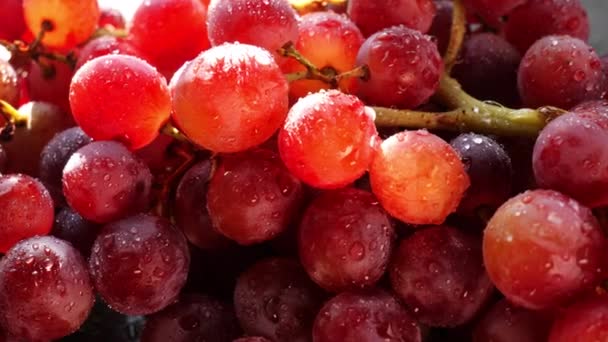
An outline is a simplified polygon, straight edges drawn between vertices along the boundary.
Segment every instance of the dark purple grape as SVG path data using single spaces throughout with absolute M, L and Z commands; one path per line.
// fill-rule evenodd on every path
M 453 0 L 435 0 L 436 13 L 431 26 L 427 34 L 436 38 L 439 53 L 442 55 L 446 52 L 449 42 L 451 34 L 453 10 Z
M 47 341 L 61 338 L 77 330 L 87 317 L 93 305 L 94 296 L 85 261 L 78 251 L 69 244 L 54 237 L 34 237 L 22 241 L 9 250 L 0 263 L 0 322 L 9 333 L 20 340 L 35 341 Z
M 520 103 L 517 85 L 517 72 L 522 57 L 516 48 L 503 38 L 493 33 L 479 33 L 471 35 L 464 43 L 458 63 L 454 66 L 453 75 L 461 84 L 464 90 L 479 99 L 495 101 L 508 106 L 516 106 Z
M 92 142 L 92 139 L 87 135 L 78 127 L 72 127 L 57 134 L 48 142 L 42 151 L 40 156 L 39 173 L 39 178 L 47 188 L 53 197 L 56 204 L 63 204 L 65 201 L 62 191 L 62 177 L 63 169 L 72 154 L 82 147 Z
M 300 260 L 311 278 L 324 289 L 336 292 L 372 286 L 382 277 L 386 270 L 393 247 L 395 234 L 388 215 L 382 208 L 372 193 L 348 187 L 347 189 L 326 192 L 312 202 L 308 208 L 300 225 L 299 236 L 299 248 Z
M 443 226 L 437 226 L 417 231 L 411 236 L 402 241 L 393 257 L 390 270 L 391 287 L 409 308 L 420 322 L 433 327 L 451 327 L 460 325 L 469 321 L 481 310 L 493 291 L 493 286 L 484 268 L 482 257 L 480 239 L 466 234 L 454 228 Z
M 459 136 L 451 141 L 451 146 L 458 152 L 464 165 L 471 182 L 471 186 L 467 189 L 458 209 L 465 212 L 471 212 L 480 207 L 485 206 L 496 208 L 509 198 L 511 194 L 513 171 L 510 157 L 502 147 L 502 146 L 489 137 L 472 133 L 467 133 Z
M 232 342 L 273 342 L 263 337 L 243 337 L 235 340 Z
M 422 339 L 419 325 L 394 296 L 382 290 L 373 290 L 366 292 L 344 292 L 333 298 L 324 305 L 315 319 L 313 330 L 313 341 L 318 342 L 351 342 L 374 341 L 405 342 L 420 342 Z
M 86 259 L 90 255 L 92 246 L 101 227 L 97 224 L 86 220 L 71 208 L 67 207 L 61 209 L 55 216 L 55 221 L 51 233 L 53 236 L 71 243 Z
M 96 289 L 108 305 L 120 313 L 132 315 L 150 314 L 162 310 L 175 300 L 186 281 L 190 259 L 187 243 L 183 235 L 165 219 L 151 215 L 139 214 L 104 226 L 94 243 L 89 263 L 89 267 Z
M 142 333 L 141 342 L 190 342 L 194 341 L 217 342 L 230 342 L 240 334 L 238 323 L 232 307 L 211 297 L 191 294 L 193 295 L 182 295 L 178 302 L 157 313 L 147 317 L 146 325 Z
M 514 306 L 504 299 L 491 308 L 476 325 L 473 334 L 473 342 L 532 342 L 547 341 L 552 321 L 551 317 L 546 313 L 526 309 Z
M 180 181 L 176 190 L 174 209 L 174 217 L 178 228 L 180 228 L 191 243 L 199 248 L 212 250 L 217 249 L 221 249 L 230 245 L 230 240 L 214 230 L 207 207 L 207 192 L 208 186 L 212 173 L 212 162 L 209 160 L 203 160 L 190 168 L 184 175 Z
M 270 240 L 285 230 L 297 215 L 303 201 L 303 187 L 301 182 L 291 174 L 283 164 L 277 153 L 269 150 L 258 149 L 231 155 L 225 155 L 221 158 L 210 182 L 207 194 L 207 206 L 214 228 L 227 237 L 243 245 L 248 245 Z
M 260 261 L 250 268 L 238 278 L 234 294 L 234 302 L 237 316 L 243 329 L 247 334 L 263 336 L 277 342 L 290 342 L 309 341 L 311 337 L 311 329 L 314 318 L 320 308 L 322 299 L 320 291 L 297 262 L 287 259 L 274 258 Z

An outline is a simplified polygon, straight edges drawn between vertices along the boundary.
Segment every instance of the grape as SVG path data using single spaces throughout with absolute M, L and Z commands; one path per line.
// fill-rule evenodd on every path
M 4 100 L 15 107 L 18 103 L 20 95 L 20 84 L 18 76 L 15 70 L 8 61 L 0 60 L 0 100 Z M 1 14 L 1 8 L 0 11 Z
M 53 48 L 68 50 L 85 41 L 92 35 L 97 27 L 100 15 L 100 11 L 96 0 L 23 0 L 23 4 L 25 20 L 27 27 L 32 34 L 37 35 L 45 24 L 51 28 L 45 33 L 42 43 L 46 46 Z
M 206 8 L 199 0 L 151 0 L 143 3 L 139 6 L 133 17 L 130 29 L 130 37 L 137 49 L 141 51 L 146 60 L 156 67 L 168 78 L 185 62 L 194 58 L 201 52 L 209 48 L 210 44 L 207 35 L 206 21 L 207 17 Z
M 446 52 L 449 42 L 451 34 L 453 11 L 453 0 L 435 0 L 436 13 L 431 26 L 428 31 L 428 35 L 435 37 L 437 44 L 439 53 L 442 55 Z
M 445 226 L 437 226 L 418 231 L 401 242 L 389 267 L 392 288 L 409 308 L 413 310 L 414 316 L 421 322 L 429 326 L 446 327 L 458 326 L 469 321 L 482 309 L 492 292 L 493 287 L 483 265 L 480 241 L 476 237 L 468 235 L 454 228 Z
M 6 149 L 2 146 L 4 145 L 0 145 L 0 174 L 6 172 L 8 164 L 8 159 Z
M 226 155 L 221 158 L 213 176 L 210 181 L 207 196 L 207 207 L 214 228 L 225 236 L 243 245 L 248 245 L 270 240 L 286 229 L 296 216 L 301 206 L 303 199 L 303 188 L 301 183 L 289 173 L 275 152 L 260 149 L 232 155 Z
M 145 146 L 153 141 L 158 135 L 159 130 L 168 119 L 171 111 L 171 99 L 165 79 L 152 67 L 144 61 L 132 56 L 122 55 L 107 55 L 92 60 L 82 66 L 74 75 L 70 88 L 70 103 L 75 120 L 83 130 L 95 140 L 119 140 L 134 150 Z
M 78 127 L 72 127 L 57 134 L 49 141 L 40 154 L 39 175 L 40 179 L 50 192 L 56 204 L 62 204 L 65 200 L 62 191 L 62 178 L 63 170 L 69 158 L 80 148 L 92 142 L 92 139 L 88 136 Z
M 260 261 L 250 268 L 238 278 L 234 294 L 234 302 L 237 316 L 243 329 L 247 334 L 263 336 L 274 341 L 287 341 L 291 342 L 310 341 L 310 337 L 313 320 L 321 305 L 321 293 L 308 278 L 305 272 L 297 262 L 286 259 L 273 258 Z
M 116 311 L 124 314 L 135 315 L 149 314 L 160 311 L 174 301 L 185 283 L 190 259 L 186 240 L 181 233 L 166 220 L 162 218 L 144 214 L 139 214 L 104 226 L 94 243 L 89 263 L 89 270 L 97 290 L 106 303 Z
M 32 63 L 26 81 L 27 90 L 30 100 L 50 103 L 57 106 L 66 113 L 70 113 L 69 93 L 70 83 L 73 75 L 73 71 L 67 64 L 60 62 L 42 59 L 46 65 L 43 69 L 39 63 Z
M 271 342 L 271 341 L 263 337 L 243 337 L 232 341 L 235 342 Z
M 390 107 L 415 108 L 427 101 L 439 86 L 439 79 L 443 69 L 443 64 L 436 45 L 429 37 L 403 26 L 399 26 L 386 29 L 372 35 L 364 43 L 359 51 L 356 61 L 357 65 L 368 65 L 372 77 L 367 81 L 359 80 L 358 96 L 368 104 Z
M 229 245 L 229 240 L 214 230 L 207 207 L 207 197 L 208 183 L 212 175 L 212 163 L 208 160 L 203 160 L 190 168 L 184 175 L 177 186 L 174 205 L 174 216 L 177 227 L 181 229 L 191 244 L 203 249 L 211 249 L 209 250 L 221 249 Z
M 608 205 L 608 175 L 602 171 L 608 167 L 606 159 L 605 141 L 608 137 L 608 114 L 596 111 L 599 110 L 608 111 L 608 104 L 600 104 L 594 109 L 588 106 L 580 107 L 555 119 L 546 126 L 541 132 L 534 147 L 533 160 L 533 167 L 536 180 L 541 187 L 553 189 L 564 193 L 574 198 L 583 204 L 592 208 Z
M 57 213 L 51 233 L 54 236 L 70 243 L 85 257 L 89 256 L 95 239 L 100 229 L 100 226 L 83 218 L 71 208 L 67 207 L 62 209 Z
M 152 176 L 148 168 L 122 145 L 116 142 L 98 141 L 89 144 L 77 150 L 68 160 L 63 170 L 63 191 L 67 201 L 81 216 L 88 220 L 99 223 L 107 223 L 148 208 Z
M 218 342 L 232 342 L 239 334 L 238 322 L 232 308 L 225 304 L 210 297 L 199 295 L 183 295 L 177 303 L 170 306 L 164 310 L 148 317 L 141 339 L 142 342 L 186 342 L 195 341 Z
M 499 206 L 507 200 L 511 194 L 513 173 L 511 159 L 501 145 L 489 137 L 472 133 L 468 133 L 460 135 L 451 141 L 451 145 L 459 154 L 470 180 L 471 184 L 460 204 L 459 209 L 465 212 L 472 212 L 483 206 L 487 206 L 495 208 Z
M 476 325 L 473 334 L 473 342 L 511 342 L 515 341 L 520 342 L 530 342 L 547 341 L 552 321 L 546 313 L 537 312 L 514 306 L 504 299 L 494 305 L 483 317 Z
M 606 244 L 597 221 L 589 209 L 583 207 L 574 200 L 558 192 L 547 190 L 532 190 L 514 197 L 500 207 L 489 222 L 484 232 L 483 246 L 484 262 L 489 275 L 494 284 L 512 303 L 531 309 L 541 309 L 555 307 L 568 301 L 586 289 L 595 285 L 600 275 L 603 251 Z
M 344 292 L 333 298 L 324 305 L 315 319 L 313 330 L 313 341 L 318 342 L 334 342 L 387 341 L 422 342 L 420 327 L 417 323 L 391 294 L 381 290 L 372 290 L 365 292 Z
M 472 10 L 475 14 L 479 15 L 486 25 L 488 24 L 494 27 L 498 27 L 502 26 L 502 18 L 508 15 L 517 7 L 527 2 L 527 0 L 502 0 L 498 1 L 494 0 L 468 0 L 466 3 L 468 9 Z
M 19 243 L 9 250 L 0 262 L 0 321 L 5 329 L 16 338 L 31 341 L 46 341 L 58 339 L 77 330 L 87 317 L 93 305 L 94 296 L 85 261 L 71 245 L 54 237 L 33 237 Z
M 277 50 L 290 41 L 295 42 L 298 38 L 298 21 L 297 16 L 287 0 L 269 0 L 265 1 L 253 0 L 214 0 L 209 4 L 207 25 L 210 41 L 214 47 L 226 42 L 238 42 L 257 46 L 272 52 L 279 64 L 283 63 L 284 59 L 279 57 Z
M 35 179 L 25 175 L 4 175 L 0 176 L 0 216 L 0 252 L 5 252 L 14 245 L 21 240 L 36 235 L 44 235 L 49 233 L 53 224 L 54 215 L 53 208 L 53 202 L 48 192 L 40 182 Z
M 579 0 L 531 0 L 512 10 L 504 27 L 504 34 L 507 40 L 517 47 L 522 54 L 536 41 L 546 36 L 553 35 L 567 35 L 587 41 L 589 37 L 589 23 L 586 11 Z M 505 1 L 492 1 L 500 6 Z M 489 3 L 493 0 L 484 0 Z
M 516 106 L 520 103 L 517 87 L 517 74 L 521 56 L 517 49 L 501 37 L 491 33 L 478 33 L 470 36 L 464 43 L 458 63 L 454 65 L 453 75 L 468 93 L 479 99 L 495 101 L 505 105 Z
M 126 22 L 124 17 L 120 11 L 116 9 L 112 8 L 102 8 L 100 11 L 100 16 L 98 26 L 103 28 L 109 25 L 117 29 L 125 29 L 126 25 Z
M 21 38 L 26 29 L 23 12 L 23 0 L 4 0 L 0 2 L 0 39 L 11 41 Z
M 140 53 L 129 41 L 111 36 L 102 36 L 89 42 L 80 50 L 77 63 L 75 69 L 79 69 L 87 62 L 98 57 L 111 54 L 116 54 L 129 55 L 138 57 Z
M 311 278 L 324 289 L 337 292 L 372 286 L 382 277 L 386 270 L 393 245 L 395 234 L 389 218 L 371 193 L 356 189 L 344 189 L 331 192 L 326 192 L 312 202 L 308 208 L 300 225 L 299 236 L 299 248 L 300 260 Z
M 583 342 L 604 341 L 608 339 L 608 298 L 605 296 L 598 296 L 584 299 L 567 308 L 556 321 L 551 329 L 550 336 L 548 342 L 570 342 L 572 341 Z
M 470 183 L 469 179 L 456 151 L 448 144 L 438 137 L 423 130 L 402 132 L 392 136 L 383 142 L 370 167 L 370 177 L 372 190 L 388 213 L 406 223 L 415 224 L 442 224 L 449 214 L 455 211 Z
M 290 172 L 307 184 L 320 188 L 339 188 L 353 182 L 364 174 L 371 162 L 378 138 L 376 129 L 374 124 L 375 114 L 371 109 L 365 107 L 363 102 L 354 96 L 344 94 L 336 90 L 331 90 L 308 95 L 297 102 L 290 110 L 284 125 L 280 131 L 278 140 L 280 155 Z
M 363 42 L 363 37 L 356 25 L 345 16 L 330 12 L 315 12 L 303 16 L 300 21 L 299 37 L 294 47 L 307 59 L 320 69 L 330 68 L 338 74 L 354 69 L 357 53 Z M 290 83 L 290 96 L 293 100 L 303 97 L 309 93 L 313 93 L 323 89 L 328 89 L 329 85 L 323 82 L 314 80 L 300 80 Z M 338 88 L 345 93 L 354 93 L 356 85 L 356 78 L 348 77 L 341 80 Z M 292 73 L 306 70 L 304 66 L 292 58 L 282 66 L 282 71 Z
M 598 56 L 591 47 L 579 39 L 566 36 L 549 36 L 541 39 L 532 45 L 523 58 L 518 71 L 518 82 L 519 92 L 525 105 L 533 108 L 546 105 L 556 106 L 567 110 L 582 102 L 601 98 L 604 90 L 604 77 L 601 69 L 602 65 Z
M 239 152 L 261 144 L 272 136 L 286 117 L 288 109 L 288 83 L 270 54 L 262 49 L 249 45 L 235 43 L 223 45 L 209 49 L 183 67 L 182 71 L 177 73 L 171 83 L 171 89 L 173 97 L 173 119 L 182 131 L 195 143 L 214 152 Z
M 369 0 L 348 0 L 347 13 L 360 29 L 366 37 L 391 26 L 402 25 L 424 33 L 431 27 L 432 22 L 436 9 L 433 0 L 387 0 L 383 1 Z

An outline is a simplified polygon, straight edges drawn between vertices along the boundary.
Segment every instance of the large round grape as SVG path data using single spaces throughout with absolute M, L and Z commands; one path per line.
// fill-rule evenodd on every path
M 45 235 L 49 233 L 53 225 L 54 215 L 53 201 L 49 193 L 43 185 L 35 179 L 25 175 L 9 175 L 0 175 L 0 252 L 5 252 L 22 239 L 31 237 L 37 235 Z
M 73 116 L 83 131 L 96 140 L 116 140 L 122 142 L 131 149 L 138 149 L 152 142 L 158 135 L 161 128 L 169 118 L 171 110 L 171 100 L 166 81 L 154 68 L 144 61 L 136 57 L 118 54 L 103 56 L 92 60 L 82 66 L 73 77 L 70 89 L 70 102 Z
M 39 237 L 24 240 L 10 249 L 0 262 L 0 322 L 7 331 L 19 340 L 36 341 L 46 341 L 58 339 L 68 335 L 77 330 L 86 319 L 93 305 L 94 294 L 85 261 L 78 251 L 68 243 L 53 237 Z
M 443 64 L 436 45 L 429 36 L 403 26 L 396 26 L 379 31 L 368 38 L 363 44 L 357 56 L 357 65 L 368 65 L 371 76 L 369 80 L 360 80 L 357 95 L 368 104 L 378 105 L 387 107 L 414 108 L 426 102 L 434 93 L 439 85 L 439 79 L 443 69 Z
M 515 304 L 531 309 L 542 309 L 556 307 L 569 301 L 589 288 L 595 286 L 600 278 L 604 261 L 606 242 L 598 223 L 590 211 L 571 198 L 557 192 L 548 190 L 532 190 L 519 195 L 509 200 L 499 208 L 489 222 L 484 232 L 483 245 L 484 264 L 492 281 L 508 300 Z
M 174 227 L 166 219 L 146 214 L 139 214 L 104 226 L 94 243 L 89 263 L 89 270 L 97 290 L 106 303 L 116 311 L 129 315 L 145 315 L 160 311 L 175 300 L 186 281 L 190 259 L 187 243 L 181 232 Z
M 209 49 L 182 67 L 171 82 L 171 89 L 173 97 L 173 118 L 183 133 L 195 143 L 214 152 L 239 152 L 261 144 L 273 135 L 283 122 L 288 112 L 288 83 L 271 54 L 261 48 L 244 44 L 233 43 L 219 46 Z
M 403 25 L 407 27 L 425 33 L 430 27 L 435 14 L 436 8 L 433 0 L 386 0 L 382 1 L 372 0 L 348 0 L 347 13 L 362 31 L 365 36 L 369 36 L 383 29 L 393 26 Z
M 440 224 L 444 222 L 448 215 L 455 211 L 470 183 L 469 178 L 457 153 L 449 144 L 438 137 L 424 130 L 402 132 L 387 138 L 381 145 L 370 167 L 370 178 L 372 190 L 388 213 L 406 223 L 415 224 Z
M 603 296 L 589 297 L 584 299 L 565 309 L 554 323 L 548 341 L 551 342 L 585 342 L 604 341 L 608 340 L 608 299 L 604 294 Z

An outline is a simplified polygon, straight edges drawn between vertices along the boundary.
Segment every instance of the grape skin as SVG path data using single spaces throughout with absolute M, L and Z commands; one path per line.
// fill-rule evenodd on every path
M 424 33 L 430 28 L 436 9 L 433 0 L 386 0 L 382 1 L 370 0 L 350 0 L 348 3 L 347 12 L 350 17 L 359 27 L 364 35 L 367 37 L 381 30 L 392 26 L 403 25 L 407 27 Z
M 4 39 L 10 41 L 21 38 L 26 29 L 25 19 L 23 13 L 23 0 L 5 0 L 0 3 L 0 39 Z
M 131 55 L 133 56 L 140 57 L 141 53 L 132 45 L 132 43 L 126 40 L 110 36 L 102 36 L 89 42 L 80 50 L 75 68 L 75 71 L 79 69 L 87 62 L 95 58 L 106 55 L 113 54 Z
M 49 69 L 44 69 L 37 63 L 32 63 L 27 77 L 25 81 L 29 98 L 33 101 L 44 102 L 53 104 L 59 107 L 64 113 L 70 113 L 69 90 L 72 77 L 74 73 L 72 69 L 67 64 L 50 60 L 42 59 L 43 62 L 48 64 Z
M 71 208 L 67 207 L 62 209 L 55 215 L 55 219 L 51 234 L 56 237 L 70 243 L 80 252 L 83 257 L 88 258 L 91 252 L 92 247 L 96 237 L 101 228 L 100 226 L 83 218 Z
M 608 297 L 604 296 L 587 297 L 567 308 L 557 319 L 552 328 L 548 341 L 551 342 L 565 342 L 578 341 L 582 342 L 603 341 L 608 340 L 608 326 L 607 322 L 608 312 Z
M 8 61 L 0 60 L 0 99 L 5 101 L 14 106 L 17 106 L 20 96 L 20 85 L 17 73 Z
M 112 26 L 116 29 L 126 29 L 126 21 L 124 17 L 120 11 L 114 8 L 101 8 L 100 12 L 100 16 L 98 26 L 102 28 L 108 25 Z

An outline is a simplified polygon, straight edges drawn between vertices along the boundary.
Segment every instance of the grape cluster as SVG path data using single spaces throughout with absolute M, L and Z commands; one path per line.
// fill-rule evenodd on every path
M 580 0 L 145 0 L 129 16 L 99 0 L 0 0 L 0 341 L 235 342 L 541 342 L 608 342 L 608 59 L 589 46 L 589 19 Z

